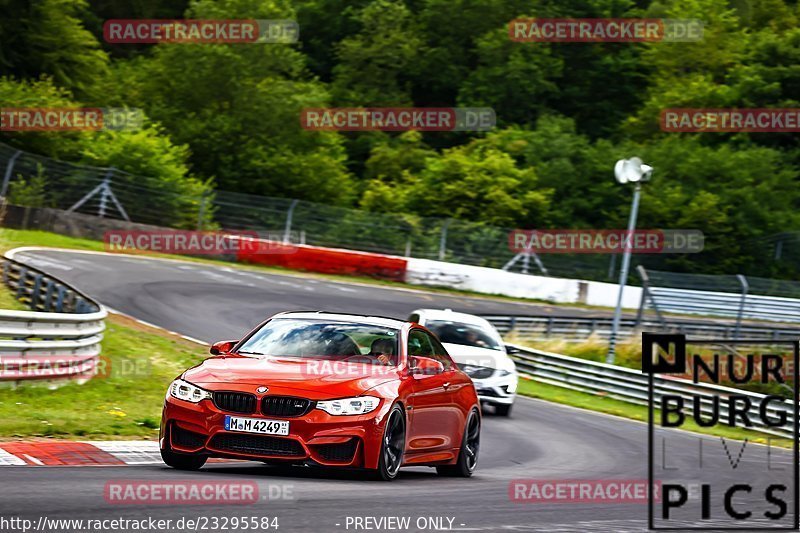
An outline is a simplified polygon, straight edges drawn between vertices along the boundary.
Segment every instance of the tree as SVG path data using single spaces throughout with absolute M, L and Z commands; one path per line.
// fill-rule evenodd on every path
M 302 54 L 290 44 L 160 44 L 154 47 L 152 57 L 141 57 L 121 63 L 116 74 L 117 79 L 126 81 L 120 97 L 121 101 L 134 102 L 160 121 L 177 142 L 189 145 L 193 169 L 204 177 L 214 176 L 220 189 L 266 195 L 296 197 L 333 203 L 346 203 L 351 201 L 353 186 L 344 165 L 346 156 L 338 133 L 303 130 L 299 122 L 303 108 L 326 107 L 329 97 L 324 86 L 308 74 Z M 291 19 L 294 15 L 285 3 L 248 0 L 228 0 L 221 2 L 200 1 L 194 4 L 187 16 L 194 18 L 219 18 Z
M 410 78 L 419 59 L 425 52 L 412 14 L 404 4 L 397 0 L 376 0 L 362 9 L 356 17 L 361 26 L 359 32 L 342 40 L 337 46 L 337 64 L 333 69 L 332 91 L 336 105 L 363 107 L 394 106 L 411 106 Z
M 34 79 L 44 75 L 51 77 L 59 86 L 73 91 L 80 96 L 97 96 L 93 91 L 94 82 L 106 75 L 108 68 L 108 58 L 95 37 L 84 28 L 81 17 L 85 16 L 88 3 L 84 0 L 44 0 L 33 2 L 25 0 L 0 0 L 0 39 L 3 43 L 0 53 L 0 75 Z

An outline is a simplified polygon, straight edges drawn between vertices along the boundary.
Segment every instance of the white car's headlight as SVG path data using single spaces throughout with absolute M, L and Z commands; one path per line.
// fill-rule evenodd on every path
M 169 392 L 172 397 L 194 403 L 197 403 L 205 399 L 212 399 L 212 393 L 183 380 L 177 379 L 170 385 Z
M 518 380 L 515 376 L 515 379 L 508 385 L 506 391 L 510 394 L 516 393 L 518 385 Z
M 320 409 L 331 415 L 359 415 L 368 413 L 376 409 L 380 402 L 380 398 L 369 396 L 356 397 L 332 400 L 320 401 L 316 402 L 316 408 Z

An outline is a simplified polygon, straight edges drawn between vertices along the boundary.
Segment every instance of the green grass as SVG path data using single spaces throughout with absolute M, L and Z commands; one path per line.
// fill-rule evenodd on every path
M 202 346 L 142 325 L 121 316 L 112 316 L 106 321 L 107 329 L 102 345 L 103 372 L 84 384 L 66 384 L 52 391 L 43 385 L 24 385 L 13 389 L 6 385 L 0 389 L 0 437 L 9 438 L 54 437 L 70 439 L 95 439 L 156 438 L 164 395 L 170 382 L 186 368 L 200 362 L 208 354 Z
M 505 339 L 509 342 L 536 349 L 597 362 L 605 362 L 608 346 L 608 340 L 593 336 L 584 341 L 574 342 L 560 339 L 538 340 L 533 340 L 522 338 L 516 338 L 513 334 Z M 629 368 L 641 369 L 641 337 L 634 336 L 617 343 L 615 364 Z
M 595 395 L 522 378 L 518 390 L 519 394 L 544 400 L 645 422 L 648 420 L 648 407 L 630 403 L 604 396 Z M 730 439 L 742 440 L 746 439 L 751 442 L 766 444 L 788 448 L 792 447 L 792 440 L 776 437 L 771 437 L 765 434 L 748 430 L 721 426 L 709 428 L 700 427 L 688 418 L 680 429 Z M 654 415 L 657 420 L 660 410 L 655 410 Z
M 30 310 L 25 305 L 14 297 L 13 293 L 0 283 L 0 310 L 13 310 L 17 311 L 26 310 Z

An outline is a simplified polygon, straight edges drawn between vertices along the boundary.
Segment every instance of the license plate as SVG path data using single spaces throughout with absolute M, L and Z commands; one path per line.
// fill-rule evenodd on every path
M 225 415 L 224 430 L 233 431 L 237 431 L 254 433 L 285 436 L 289 434 L 289 421 L 249 418 L 229 416 Z

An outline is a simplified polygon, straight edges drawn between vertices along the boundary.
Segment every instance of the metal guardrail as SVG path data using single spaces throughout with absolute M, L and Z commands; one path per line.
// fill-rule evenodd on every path
M 659 287 L 650 287 L 649 292 L 659 311 L 676 313 L 726 317 L 737 319 L 755 319 L 788 322 L 800 322 L 800 300 L 791 298 L 748 294 L 742 295 L 728 293 Z
M 57 381 L 66 380 L 84 381 L 92 377 L 97 371 L 107 311 L 100 304 L 68 285 L 35 268 L 7 258 L 2 263 L 2 282 L 10 288 L 18 300 L 26 304 L 32 311 L 0 310 L 0 382 L 4 383 L 37 380 Z
M 518 346 L 520 353 L 512 355 L 519 372 L 537 381 L 582 392 L 609 397 L 633 404 L 648 405 L 648 375 L 636 370 Z M 753 425 L 752 430 L 787 438 L 793 438 L 793 409 L 790 401 L 772 402 L 767 410 L 768 417 L 777 418 L 780 411 L 786 413 L 787 425 L 782 428 L 770 427 L 762 423 L 758 407 L 764 395 L 707 383 L 697 383 L 684 379 L 654 376 L 654 400 L 657 408 L 661 406 L 661 397 L 666 394 L 681 396 L 684 400 L 684 411 L 691 412 L 695 395 L 720 396 L 719 412 L 721 421 L 728 417 L 727 401 L 722 401 L 732 394 L 750 397 L 752 405 L 748 413 Z M 710 402 L 703 402 L 700 411 L 707 418 L 712 413 Z
M 586 340 L 593 336 L 606 340 L 611 332 L 612 317 L 602 317 L 569 316 L 565 317 L 543 316 L 515 316 L 483 315 L 504 337 L 510 335 L 519 339 L 532 340 L 544 340 L 555 339 L 578 342 Z M 723 339 L 735 339 L 737 334 L 737 326 L 730 323 L 671 318 L 665 323 L 659 320 L 639 319 L 622 319 L 619 337 L 623 339 L 637 335 L 643 330 L 670 333 L 680 333 L 690 336 Z M 800 327 L 743 324 L 738 327 L 738 335 L 753 340 L 769 340 L 776 341 L 800 339 Z
M 648 271 L 640 265 L 636 269 L 642 281 L 642 297 L 637 318 L 641 319 L 645 310 L 652 309 L 662 323 L 666 326 L 665 313 L 712 316 L 735 319 L 736 327 L 743 327 L 743 320 L 759 320 L 790 323 L 800 323 L 800 299 L 791 296 L 797 296 L 798 290 L 794 282 L 756 278 L 748 278 L 743 275 L 725 276 L 693 275 Z M 737 329 L 733 338 L 740 338 L 741 332 Z M 753 294 L 754 291 L 763 291 L 763 294 Z M 731 282 L 735 278 L 737 287 Z M 757 285 L 751 288 L 751 281 Z M 777 292 L 780 296 L 771 295 Z

